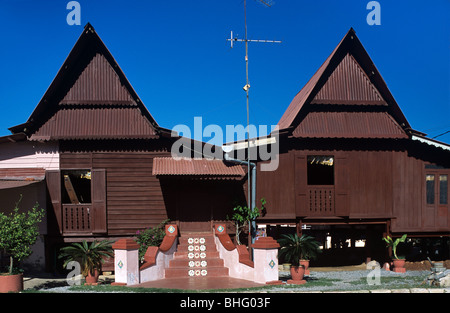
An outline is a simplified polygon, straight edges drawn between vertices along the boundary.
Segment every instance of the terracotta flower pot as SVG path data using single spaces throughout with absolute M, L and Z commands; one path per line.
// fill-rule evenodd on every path
M 300 260 L 300 265 L 302 265 L 304 267 L 305 271 L 305 275 L 309 275 L 310 273 L 309 268 L 308 270 L 309 266 L 309 262 L 311 261 L 307 260 Z
M 300 265 L 301 265 L 306 269 L 304 270 L 308 270 L 309 266 L 309 262 L 311 261 L 307 260 L 300 260 Z
M 86 277 L 85 276 L 86 284 L 90 285 L 92 284 L 96 284 L 98 283 L 99 273 L 97 269 L 95 269 L 94 273 L 90 273 L 90 271 Z
M 399 268 L 404 268 L 405 264 L 405 259 L 392 259 L 393 263 L 394 269 L 396 268 L 401 269 Z
M 305 268 L 302 266 L 291 266 L 290 271 L 292 279 L 292 280 L 296 281 L 300 281 L 303 280 L 305 271 Z
M 18 274 L 16 275 L 0 275 L 0 293 L 15 292 L 19 292 L 23 290 L 23 274 Z

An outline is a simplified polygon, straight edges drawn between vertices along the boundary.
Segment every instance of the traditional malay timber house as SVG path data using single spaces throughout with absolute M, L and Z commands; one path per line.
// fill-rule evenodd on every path
M 113 57 L 91 25 L 87 25 L 48 89 L 26 122 L 10 128 L 12 135 L 1 138 L 0 151 L 4 157 L 0 162 L 5 177 L 15 175 L 23 178 L 23 185 L 38 181 L 41 188 L 38 200 L 32 192 L 25 193 L 17 188 L 7 190 L 9 202 L 17 201 L 20 193 L 24 193 L 24 198 L 31 198 L 33 204 L 37 201 L 47 210 L 45 236 L 45 248 L 47 269 L 54 268 L 57 250 L 61 245 L 82 240 L 130 238 L 136 236 L 136 231 L 155 226 L 167 219 L 177 223 L 181 232 L 211 230 L 211 220 L 225 220 L 233 201 L 245 200 L 243 188 L 245 174 L 242 167 L 217 160 L 193 159 L 176 161 L 171 156 L 171 147 L 178 137 L 171 137 L 171 131 L 160 127 L 139 98 Z M 12 183 L 2 182 L 3 188 L 10 187 Z
M 355 262 L 369 258 L 381 258 L 386 250 L 381 237 L 386 234 L 397 236 L 407 233 L 411 237 L 429 237 L 442 238 L 440 257 L 448 257 L 450 226 L 449 178 L 450 174 L 450 145 L 431 139 L 411 127 L 377 69 L 354 32 L 351 28 L 342 40 L 309 81 L 294 98 L 279 121 L 279 165 L 277 171 L 261 171 L 259 165 L 257 175 L 257 198 L 265 196 L 267 213 L 257 221 L 260 225 L 264 223 L 268 234 L 277 237 L 278 233 L 289 230 L 279 226 L 295 226 L 294 231 L 308 233 L 322 241 L 325 248 L 323 258 L 330 254 L 339 264 L 339 258 L 355 258 Z M 358 244 L 365 248 L 357 249 Z
M 10 128 L 12 135 L 0 138 L 0 191 L 3 207 L 17 200 L 21 192 L 28 203 L 38 201 L 48 214 L 41 233 L 42 258 L 35 262 L 45 263 L 47 270 L 55 270 L 57 249 L 62 245 L 83 240 L 133 238 L 138 230 L 157 225 L 168 218 L 176 224 L 180 233 L 212 231 L 216 222 L 224 223 L 236 203 L 245 203 L 247 192 L 247 167 L 225 161 L 200 158 L 177 160 L 170 155 L 173 144 L 180 139 L 158 124 L 138 96 L 113 57 L 91 25 L 87 24 L 50 86 L 26 122 Z M 331 253 L 331 259 L 337 259 L 340 252 L 350 257 L 358 241 L 365 242 L 362 254 L 375 259 L 385 251 L 381 238 L 383 234 L 418 236 L 448 236 L 450 232 L 449 178 L 450 172 L 450 145 L 435 141 L 412 129 L 352 28 L 302 90 L 296 95 L 279 122 L 279 144 L 278 167 L 275 171 L 261 171 L 261 165 L 268 162 L 257 160 L 257 199 L 264 197 L 267 202 L 263 215 L 256 221 L 261 232 L 276 238 L 283 232 L 310 233 L 324 243 L 324 257 Z M 227 144 L 237 151 L 239 145 Z

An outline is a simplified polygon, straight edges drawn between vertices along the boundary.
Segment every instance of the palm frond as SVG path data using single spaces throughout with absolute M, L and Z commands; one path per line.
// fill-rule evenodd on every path
M 98 241 L 94 240 L 90 245 L 84 239 L 81 244 L 79 243 L 73 243 L 72 245 L 61 248 L 61 252 L 59 258 L 65 259 L 63 267 L 66 267 L 69 262 L 74 261 L 79 262 L 81 267 L 82 274 L 86 276 L 89 272 L 93 273 L 95 269 L 100 269 L 105 258 L 113 256 L 113 250 L 111 246 L 112 242 L 106 240 Z

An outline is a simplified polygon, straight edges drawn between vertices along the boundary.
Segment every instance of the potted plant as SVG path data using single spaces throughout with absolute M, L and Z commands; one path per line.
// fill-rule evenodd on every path
M 293 282 L 294 281 L 302 281 L 305 273 L 305 266 L 301 264 L 301 260 L 308 260 L 316 257 L 318 253 L 320 253 L 319 243 L 315 241 L 313 237 L 305 235 L 299 236 L 296 234 L 288 234 L 286 235 L 282 235 L 282 238 L 278 240 L 279 244 L 281 245 L 279 257 L 284 259 L 286 261 L 291 263 L 291 269 L 290 269 Z M 308 264 L 309 267 L 309 261 Z
M 39 235 L 38 226 L 44 216 L 44 209 L 38 209 L 39 206 L 37 202 L 34 207 L 27 212 L 19 212 L 18 205 L 22 199 L 22 195 L 12 211 L 9 215 L 0 212 L 0 248 L 9 256 L 10 260 L 9 268 L 7 273 L 0 273 L 0 292 L 18 292 L 23 290 L 23 277 L 22 270 L 15 267 L 15 262 L 19 262 L 23 260 L 27 257 L 32 254 L 31 246 L 35 243 Z
M 384 242 L 385 241 L 388 248 L 391 247 L 392 249 L 393 254 L 394 258 L 392 259 L 395 273 L 396 272 L 405 272 L 404 266 L 405 264 L 405 259 L 402 255 L 401 257 L 397 256 L 397 248 L 398 244 L 402 242 L 402 243 L 405 242 L 407 236 L 405 233 L 402 237 L 398 238 L 395 240 L 389 236 L 383 237 Z
M 320 242 L 316 241 L 314 237 L 306 235 L 302 235 L 299 240 L 300 241 L 301 251 L 301 255 L 300 264 L 304 266 L 305 270 L 305 275 L 309 275 L 309 264 L 310 260 L 316 259 L 318 254 L 322 252 L 320 248 Z
M 58 256 L 65 259 L 63 266 L 66 267 L 69 262 L 75 261 L 80 264 L 81 274 L 86 278 L 86 284 L 97 284 L 100 269 L 105 258 L 113 256 L 112 241 L 105 240 L 99 241 L 94 240 L 93 242 L 89 244 L 84 239 L 81 243 L 73 243 L 72 245 L 61 248 L 62 253 Z
M 242 245 L 240 238 L 240 234 L 248 230 L 250 236 L 251 234 L 250 225 L 252 221 L 261 216 L 261 212 L 263 212 L 265 204 L 267 203 L 263 197 L 260 201 L 262 206 L 260 210 L 256 205 L 252 210 L 246 206 L 236 205 L 233 209 L 233 214 L 231 220 L 235 222 L 236 230 L 236 239 L 237 245 Z M 227 218 L 228 220 L 228 215 Z

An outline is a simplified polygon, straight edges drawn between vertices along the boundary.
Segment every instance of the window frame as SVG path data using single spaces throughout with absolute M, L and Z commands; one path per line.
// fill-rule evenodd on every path
M 307 186 L 335 186 L 336 178 L 336 173 L 335 165 L 336 159 L 335 155 L 329 154 L 308 154 L 306 157 L 306 161 L 307 165 L 306 166 Z M 311 158 L 324 158 L 332 159 L 332 165 L 323 165 L 332 167 L 332 177 L 322 181 L 326 183 L 317 183 L 313 182 L 318 178 L 314 178 L 310 176 L 311 166 Z M 326 182 L 326 180 L 332 181 L 332 183 Z
M 92 180 L 92 172 L 93 172 L 91 168 L 73 168 L 69 169 L 61 169 L 61 204 L 92 204 L 92 196 L 93 191 Z M 75 187 L 74 189 L 75 193 L 78 201 L 78 203 L 74 203 L 68 193 L 67 189 L 65 185 L 65 175 L 67 175 L 67 173 L 74 172 L 83 172 L 81 171 L 85 171 L 90 173 L 90 178 L 88 178 L 89 182 L 89 188 L 86 188 L 86 192 L 88 190 L 89 201 L 84 200 L 79 193 Z
M 425 167 L 424 186 L 424 201 L 426 206 L 431 207 L 445 207 L 450 206 L 449 196 L 450 194 L 450 186 L 449 182 L 450 176 L 450 169 L 437 167 L 437 166 L 428 165 Z M 434 202 L 430 204 L 428 201 L 427 178 L 430 174 L 434 176 L 433 192 Z M 442 187 L 441 182 L 441 177 L 446 176 L 446 187 Z M 446 195 L 444 197 L 446 201 L 442 201 L 442 188 L 445 188 Z

